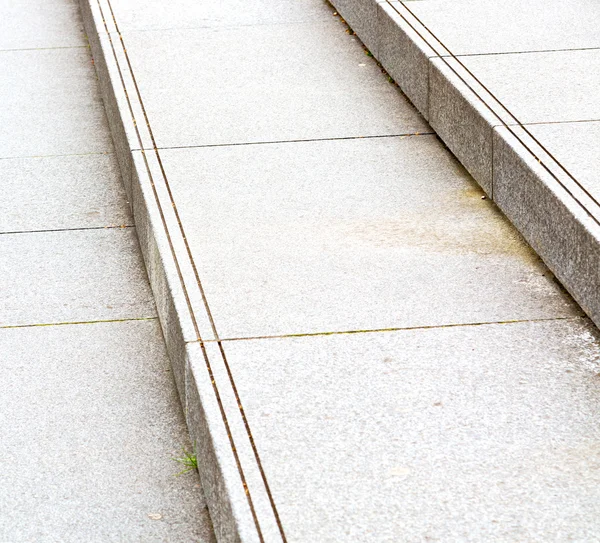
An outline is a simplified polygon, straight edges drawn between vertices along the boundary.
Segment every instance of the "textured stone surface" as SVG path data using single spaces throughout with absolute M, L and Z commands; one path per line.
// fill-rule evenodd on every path
M 111 145 L 103 106 L 96 85 L 96 79 L 89 52 L 86 48 L 67 48 L 42 50 L 0 51 L 0 71 L 3 75 L 0 81 L 0 130 L 0 158 L 68 154 L 80 154 L 110 151 Z
M 428 119 L 429 69 L 429 58 L 436 55 L 431 48 L 406 21 L 401 18 L 397 11 L 400 7 L 398 2 L 383 2 L 378 5 L 379 17 L 379 43 L 377 53 L 377 58 L 389 74 L 399 85 L 412 102 L 423 115 Z
M 600 495 L 598 428 L 600 389 L 597 331 L 584 321 L 577 320 L 382 333 L 225 342 L 225 351 L 289 540 L 302 541 L 553 541 L 594 541 L 597 535 Z
M 554 317 L 574 314 L 572 304 L 565 299 L 534 255 L 468 177 L 466 173 L 433 136 L 171 150 L 162 151 L 163 162 L 220 337 L 230 337 L 436 325 L 442 324 Z
M 175 374 L 193 439 L 201 447 L 203 486 L 222 540 L 258 540 L 241 477 L 242 470 L 267 540 L 277 540 L 248 437 L 251 432 L 289 540 L 324 541 L 402 540 L 487 541 L 593 539 L 598 512 L 596 403 L 597 345 L 590 327 L 547 270 L 434 137 L 228 146 L 205 149 L 160 150 L 186 236 L 179 231 L 154 152 L 144 175 L 140 152 L 125 168 L 142 245 L 175 366 Z M 149 4 L 154 22 L 141 9 L 129 9 L 124 38 L 159 146 L 188 146 L 390 134 L 429 129 L 376 70 L 354 38 L 347 36 L 325 6 L 326 22 L 311 22 L 313 4 L 296 21 L 293 8 L 278 21 L 279 7 L 258 2 L 220 19 L 235 2 L 208 7 L 205 22 L 202 7 L 189 5 L 189 30 L 167 5 Z M 165 258 L 173 245 L 176 255 L 184 257 L 188 240 L 221 337 L 411 326 L 441 325 L 441 329 L 274 340 L 223 341 L 229 367 L 214 340 L 203 346 L 183 341 L 192 337 L 174 264 Z M 449 99 L 461 87 L 444 73 L 435 98 L 437 121 L 446 131 L 444 138 L 491 194 L 492 119 L 473 98 Z M 555 318 L 553 322 L 451 327 L 447 324 Z M 182 284 L 191 290 L 197 279 L 183 258 Z M 172 241 L 161 230 L 161 212 L 151 204 L 156 188 Z M 228 371 L 232 371 L 250 429 L 246 429 Z M 99 67 L 100 77 L 115 85 L 115 66 Z M 109 105 L 115 118 L 123 115 L 123 99 L 116 97 Z M 184 301 L 198 313 L 197 296 Z M 413 49 L 417 66 L 427 53 Z M 124 126 L 119 141 L 133 141 Z M 469 126 L 475 126 L 475 142 L 469 142 Z M 94 47 L 109 46 L 106 35 Z M 117 9 L 135 3 L 114 1 Z
M 186 389 L 186 416 L 191 437 L 203 462 L 199 466 L 204 494 L 211 513 L 218 541 L 240 541 L 256 543 L 261 540 L 250 508 L 248 495 L 253 495 L 244 485 L 241 476 L 242 471 L 234 455 L 229 424 L 230 420 L 239 415 L 239 409 L 224 410 L 220 392 L 231 395 L 230 386 L 219 377 L 218 382 L 209 370 L 219 363 L 220 354 L 215 343 L 207 347 L 214 359 L 209 359 L 205 350 L 199 343 L 190 343 L 186 345 L 187 356 Z M 254 459 L 244 454 L 244 465 Z M 239 459 L 241 448 L 237 450 Z
M 380 32 L 378 18 L 379 14 L 378 5 L 386 0 L 334 0 L 332 3 L 347 23 L 371 52 L 374 56 L 378 57 L 379 39 Z
M 255 26 L 232 29 L 130 32 L 123 35 L 157 142 L 159 147 L 364 136 L 424 132 L 428 125 L 396 88 L 385 80 L 374 62 L 368 58 L 356 37 L 345 34 L 344 26 L 327 14 L 328 19 L 321 23 Z M 269 55 L 258 55 L 258 51 L 268 51 Z M 177 80 L 176 91 L 171 85 Z
M 534 125 L 527 126 L 527 129 L 566 169 L 573 176 L 600 202 L 600 173 L 599 169 L 600 161 L 600 122 L 578 122 L 576 123 L 558 123 Z
M 153 146 L 150 138 L 141 139 L 141 133 L 147 134 L 147 125 L 123 49 L 122 43 L 117 34 L 100 34 L 93 37 L 90 41 L 95 67 L 99 82 L 99 87 L 104 104 L 116 154 L 119 163 L 123 185 L 131 203 L 133 195 L 132 183 L 133 165 L 131 149 Z M 94 21 L 92 17 L 83 15 L 89 33 L 95 32 L 93 25 Z M 128 87 L 123 83 L 127 81 Z M 115 59 L 117 55 L 118 63 Z
M 562 51 L 516 54 L 473 56 L 461 57 L 462 63 L 481 80 L 521 123 L 531 123 L 594 120 L 600 119 L 600 101 L 594 98 L 600 85 L 600 49 L 592 50 Z
M 156 301 L 157 311 L 161 321 L 165 340 L 172 364 L 176 383 L 184 404 L 185 393 L 186 343 L 200 339 L 213 339 L 214 335 L 196 279 L 194 271 L 190 265 L 186 249 L 180 236 L 179 227 L 154 153 L 148 152 L 144 155 L 137 151 L 133 160 L 135 165 L 132 178 L 133 209 L 138 237 L 150 284 Z
M 492 196 L 492 137 L 493 127 L 502 123 L 514 121 L 460 65 L 456 60 L 435 58 L 430 63 L 428 120 L 439 136 L 482 187 L 488 195 Z
M 407 3 L 407 7 L 452 51 L 455 55 L 499 53 L 600 47 L 600 4 L 584 0 L 533 0 L 525 3 L 520 0 L 507 0 L 500 2 L 491 2 L 484 0 L 428 0 Z
M 558 180 L 545 169 L 544 165 L 549 162 L 545 157 L 541 163 L 524 149 L 522 144 L 505 128 L 498 128 L 494 135 L 494 193 L 497 204 L 521 232 L 596 324 L 600 323 L 600 301 L 597 296 L 600 286 L 600 226 L 598 222 L 600 216 L 597 212 L 590 215 L 591 202 L 583 208 L 572 195 L 585 204 L 584 196 L 574 191 L 575 187 L 566 184 L 569 179 L 559 175 Z
M 183 467 L 172 459 L 182 456 L 181 448 L 191 449 L 158 324 L 155 320 L 146 321 L 39 327 L 0 330 L 2 393 L 0 397 L 0 454 L 3 484 L 0 493 L 0 540 L 17 543 L 34 541 L 61 542 L 99 541 L 200 542 L 214 541 L 197 474 L 193 472 L 174 477 Z
M 0 299 L 0 325 L 14 325 L 150 317 L 155 315 L 154 301 L 146 280 L 144 267 L 139 254 L 139 247 L 134 229 L 107 229 L 0 235 L 0 274 L 4 283 Z
M 0 50 L 34 48 L 66 47 L 85 46 L 85 38 L 77 4 L 77 0 L 3 0 L 0 4 L 2 15 L 0 19 Z
M 0 160 L 0 176 L 4 193 L 10 194 L 10 198 L 4 198 L 0 203 L 0 232 L 60 229 L 131 225 L 133 221 L 126 202 L 115 158 L 113 154 L 15 159 Z
M 0 492 L 0 541 L 12 542 L 165 542 L 215 542 L 197 473 L 175 476 L 183 467 L 173 459 L 192 450 L 139 250 L 135 229 L 101 228 L 132 223 L 120 180 L 89 51 L 85 47 L 76 5 L 70 0 L 0 0 L 0 46 L 35 48 L 28 51 L 0 51 L 0 176 L 3 192 L 0 214 L 0 368 L 3 377 L 0 398 L 0 462 L 2 469 Z
M 250 2 L 243 0 L 221 0 L 217 2 L 199 2 L 195 0 L 174 0 L 167 2 L 160 0 L 130 0 L 126 2 L 113 2 L 113 8 L 120 31 L 235 27 L 257 25 L 306 22 L 313 20 L 321 20 L 333 11 L 321 0 L 282 0 L 275 2 L 268 0 L 257 0 Z

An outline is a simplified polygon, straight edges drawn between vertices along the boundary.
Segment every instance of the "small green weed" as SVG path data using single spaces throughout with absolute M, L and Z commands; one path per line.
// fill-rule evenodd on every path
M 185 468 L 174 476 L 179 476 L 191 471 L 198 469 L 197 461 L 197 457 L 195 452 L 188 452 L 184 447 L 182 449 L 183 456 L 179 457 L 174 457 L 173 460 L 179 463 Z

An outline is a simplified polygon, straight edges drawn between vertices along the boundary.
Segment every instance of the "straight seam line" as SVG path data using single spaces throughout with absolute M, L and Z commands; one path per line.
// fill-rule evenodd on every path
M 582 51 L 587 51 L 600 50 L 600 48 L 596 47 L 581 47 L 583 48 L 563 49 L 548 49 L 525 51 L 505 51 L 501 52 L 481 53 L 477 53 L 457 54 L 456 57 L 468 57 L 483 56 L 506 55 L 517 55 L 526 54 L 547 53 L 559 52 Z M 452 57 L 456 55 L 450 53 L 445 55 L 438 55 L 441 57 Z
M 88 48 L 88 45 L 76 45 L 72 46 L 60 46 L 54 47 L 24 48 L 4 49 L 0 49 L 0 53 L 9 52 L 32 51 L 60 50 L 69 49 L 73 49 Z
M 527 126 L 548 125 L 566 124 L 589 123 L 600 122 L 600 118 L 596 119 L 585 119 L 577 120 L 555 121 L 542 121 L 526 123 L 522 123 L 523 127 Z
M 299 333 L 295 334 L 270 335 L 246 337 L 236 337 L 207 340 L 203 340 L 204 343 L 227 342 L 253 340 L 294 338 L 327 336 L 336 335 L 365 334 L 419 330 L 430 330 L 451 328 L 466 327 L 488 326 L 493 325 L 506 325 L 533 322 L 533 323 L 542 322 L 577 320 L 588 319 L 585 315 L 568 317 L 557 317 L 533 319 L 519 319 L 511 320 L 462 323 L 435 325 L 428 325 L 408 327 L 398 327 L 375 329 L 335 331 Z
M 85 321 L 73 321 L 41 323 L 14 325 L 0 325 L 0 329 L 14 329 L 21 328 L 44 327 L 56 326 L 79 325 L 91 324 L 112 323 L 158 320 L 158 317 L 142 317 L 136 318 L 114 319 L 95 320 Z
M 114 225 L 94 227 L 66 228 L 60 229 L 48 229 L 32 230 L 12 231 L 0 232 L 0 236 L 7 235 L 29 234 L 40 233 L 66 232 L 75 231 L 105 230 L 118 229 L 135 228 L 135 225 L 124 224 L 126 225 Z
M 333 141 L 358 140 L 364 139 L 395 138 L 415 137 L 431 135 L 436 135 L 436 132 L 416 132 L 396 134 L 373 135 L 363 136 L 355 136 L 305 139 L 285 140 L 262 141 L 209 144 L 173 146 L 166 146 L 156 147 L 152 149 L 143 149 L 146 150 L 152 150 L 156 149 L 163 150 L 179 149 L 198 148 L 223 147 L 245 146 L 278 144 L 293 143 L 305 143 L 310 142 Z

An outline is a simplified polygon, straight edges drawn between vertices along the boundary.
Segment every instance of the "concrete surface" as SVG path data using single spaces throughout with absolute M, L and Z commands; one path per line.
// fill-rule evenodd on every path
M 0 159 L 0 176 L 3 180 L 3 188 L 17 202 L 27 202 L 27 205 L 4 206 L 0 221 L 0 233 L 101 227 L 106 226 L 134 226 L 119 175 L 118 165 L 113 152 L 101 154 L 32 158 Z
M 600 48 L 587 50 L 552 51 L 544 52 L 531 52 L 516 54 L 469 56 L 460 59 L 462 64 L 491 90 L 496 98 L 523 124 L 551 122 L 584 121 L 600 119 L 600 104 L 593 97 L 600 84 Z
M 508 226 L 463 169 L 432 135 L 401 138 L 380 138 L 167 150 L 160 153 L 192 254 L 198 255 L 197 267 L 220 338 L 224 338 L 439 325 L 574 316 L 573 308 L 517 233 Z
M 193 473 L 175 476 L 183 468 L 171 459 L 182 456 L 181 447 L 191 448 L 157 320 L 147 320 L 43 327 L 35 326 L 0 330 L 0 351 L 2 355 L 2 373 L 0 461 L 3 467 L 3 487 L 0 493 L 0 540 L 9 542 L 44 541 L 178 541 L 211 541 L 211 529 L 197 475 Z
M 592 286 L 597 281 L 593 265 L 600 251 L 599 241 L 586 225 L 587 217 L 597 226 L 600 222 L 599 203 L 590 195 L 598 177 L 573 173 L 597 170 L 597 146 L 592 134 L 588 138 L 583 124 L 575 137 L 574 129 L 558 144 L 551 131 L 534 133 L 532 127 L 542 124 L 595 122 L 599 119 L 595 97 L 600 36 L 596 30 L 600 13 L 598 6 L 585 0 L 558 1 L 525 3 L 518 0 L 496 3 L 473 0 L 388 1 L 380 3 L 375 0 L 335 0 L 342 16 L 361 10 L 365 17 L 372 16 L 372 6 L 378 6 L 377 16 L 356 33 L 372 43 L 374 25 L 379 28 L 379 40 L 374 50 L 377 57 L 443 140 L 489 196 L 494 199 L 596 324 L 600 323 L 600 299 Z M 543 197 L 531 197 L 520 211 L 523 221 L 515 215 L 515 206 L 505 208 L 506 198 L 496 199 L 495 192 L 509 175 L 526 192 L 534 193 L 536 184 L 549 193 L 559 190 L 553 206 Z M 549 234 L 543 244 L 536 235 L 554 223 L 555 231 L 580 232 L 590 243 L 574 242 L 582 236 Z M 549 144 L 554 148 L 572 145 L 582 151 L 560 157 L 548 150 Z M 504 164 L 506 145 L 495 146 L 494 141 L 501 133 L 515 157 Z M 558 216 L 567 222 L 559 224 Z M 522 125 L 518 130 L 509 127 Z
M 128 53 L 147 114 L 152 120 L 152 128 L 158 147 L 174 147 L 291 140 L 405 134 L 428 131 L 425 122 L 397 89 L 382 78 L 376 65 L 368 60 L 359 41 L 339 32 L 339 24 L 323 6 L 322 21 L 299 24 L 258 24 L 232 28 L 131 32 L 125 33 Z M 181 81 L 176 92 L 170 87 L 173 80 Z M 318 110 L 327 111 L 327 116 L 314 116 Z M 258 55 L 257 51 L 271 51 L 268 56 Z
M 198 2 L 194 0 L 174 0 L 167 5 L 161 0 L 131 0 L 125 3 L 117 2 L 111 4 L 120 31 L 143 30 L 152 30 L 235 27 L 261 24 L 300 23 L 322 20 L 323 9 L 321 5 L 308 2 L 298 2 L 294 0 L 282 0 L 276 3 L 269 0 L 257 0 L 251 3 L 240 0 L 234 0 L 226 2 Z
M 77 3 L 67 0 L 0 0 L 0 177 L 3 191 L 0 206 L 0 400 L 0 541 L 8 543 L 43 542 L 214 542 L 212 528 L 197 472 L 175 476 L 183 467 L 173 460 L 192 448 L 140 252 L 131 212 L 123 189 L 90 54 L 87 47 Z
M 600 201 L 600 177 L 595 166 L 600 163 L 600 121 L 591 121 L 587 122 L 538 124 L 527 126 L 528 131 L 539 141 L 543 142 L 545 149 L 556 158 L 559 163 L 578 180 L 595 199 Z
M 598 538 L 599 486 L 598 457 L 600 390 L 597 330 L 583 321 L 575 320 L 361 334 L 224 342 L 224 349 L 257 444 L 290 541 L 594 541 Z
M 2 17 L 0 21 L 0 50 L 23 49 L 74 47 L 85 47 L 86 40 L 76 0 L 3 0 L 2 4 Z
M 7 257 L 2 259 L 0 266 L 4 286 L 2 309 L 0 313 L 0 326 L 10 326 L 29 324 L 42 324 L 154 317 L 156 313 L 151 292 L 145 280 L 144 268 L 140 256 L 136 235 L 134 229 L 108 228 L 85 230 L 67 230 L 52 232 L 35 232 L 0 236 L 0 252 Z
M 599 461 L 597 442 L 598 340 L 597 331 L 514 229 L 446 149 L 423 120 L 367 54 L 330 5 L 314 0 L 289 1 L 288 19 L 269 3 L 255 3 L 243 14 L 238 1 L 226 0 L 205 9 L 180 0 L 172 5 L 114 0 L 80 1 L 121 166 L 128 181 L 135 220 L 189 429 L 201 453 L 201 480 L 218 541 L 538 541 L 593 540 L 598 538 L 596 467 Z M 343 17 L 361 13 L 357 30 L 368 41 L 386 8 L 365 0 L 335 2 Z M 414 86 L 431 112 L 429 78 L 419 73 Z M 414 61 L 397 66 L 430 66 L 428 48 L 417 46 Z M 494 124 L 481 120 L 490 146 L 485 167 L 493 165 Z M 423 30 L 406 5 L 396 4 L 409 28 Z M 451 131 L 454 101 L 442 116 Z M 466 124 L 464 145 L 482 150 L 469 139 Z M 493 176 L 485 189 L 493 194 Z M 474 121 L 483 106 L 473 107 Z
M 537 51 L 570 50 L 600 47 L 600 37 L 597 31 L 600 24 L 600 6 L 596 3 L 583 0 L 533 0 L 525 3 L 520 0 L 508 0 L 498 3 L 481 0 L 427 0 L 408 4 L 410 11 L 427 27 L 456 55 L 480 55 Z
M 96 153 L 110 150 L 110 136 L 106 131 L 105 116 L 88 50 L 81 47 L 66 47 L 0 51 L 0 71 L 3 75 L 0 85 L 0 102 L 4 105 L 0 110 L 0 143 L 3 158 Z

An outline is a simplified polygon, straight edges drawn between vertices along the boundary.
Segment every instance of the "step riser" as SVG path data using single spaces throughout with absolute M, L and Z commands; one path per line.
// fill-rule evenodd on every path
M 80 5 L 97 73 L 123 181 L 133 213 L 139 240 L 181 402 L 192 441 L 195 445 L 202 485 L 217 540 L 221 542 L 257 541 L 256 531 L 245 494 L 239 480 L 240 475 L 232 454 L 219 409 L 209 379 L 192 367 L 201 359 L 199 339 L 189 309 L 189 296 L 181 279 L 181 264 L 174 255 L 174 246 L 181 251 L 184 242 L 174 236 L 178 233 L 171 209 L 165 203 L 165 189 L 154 151 L 141 152 L 135 149 L 152 149 L 153 145 L 148 131 L 144 129 L 143 112 L 119 37 L 105 12 L 109 9 L 107 5 L 100 7 L 96 0 L 81 0 Z M 208 325 L 203 323 L 200 328 L 206 329 Z

